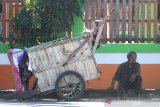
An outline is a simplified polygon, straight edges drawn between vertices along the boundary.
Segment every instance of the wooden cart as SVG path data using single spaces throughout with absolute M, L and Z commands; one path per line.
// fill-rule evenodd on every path
M 81 37 L 82 38 L 71 39 L 67 39 L 59 41 L 46 43 L 27 49 L 27 51 L 34 74 L 37 79 L 38 77 L 38 85 L 40 92 L 47 92 L 55 89 L 60 98 L 64 99 L 65 100 L 74 100 L 78 98 L 83 94 L 85 87 L 85 81 L 96 78 L 100 76 L 100 73 L 98 72 L 94 57 L 93 56 L 89 42 L 87 42 L 83 45 L 86 39 Z M 74 53 L 74 55 L 71 59 L 71 54 L 72 56 Z M 78 50 L 76 50 L 80 47 L 82 47 Z
M 75 100 L 83 95 L 85 88 L 85 81 L 90 80 L 96 78 L 100 76 L 95 60 L 94 55 L 101 33 L 103 29 L 104 23 L 108 17 L 111 15 L 107 15 L 103 20 L 97 27 L 92 27 L 94 28 L 90 31 L 92 32 L 84 33 L 82 37 L 76 38 L 70 38 L 62 40 L 56 41 L 47 42 L 40 45 L 29 48 L 27 51 L 32 69 L 36 78 L 38 78 L 38 87 L 40 92 L 48 92 L 52 90 L 55 90 L 59 97 L 65 100 Z M 93 36 L 97 31 L 97 35 L 95 39 L 95 43 L 93 47 L 91 44 L 93 37 Z M 112 13 L 114 9 L 110 12 L 110 14 Z

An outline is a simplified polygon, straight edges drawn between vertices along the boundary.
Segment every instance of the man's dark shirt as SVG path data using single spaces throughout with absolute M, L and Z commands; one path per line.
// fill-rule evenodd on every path
M 119 65 L 119 66 L 114 76 L 114 80 L 118 81 L 122 83 L 124 83 L 128 81 L 129 81 L 129 80 L 131 76 L 132 75 L 138 72 L 140 72 L 140 64 L 136 62 L 136 64 L 135 62 L 131 68 L 129 66 L 129 62 L 127 62 L 129 61 L 125 62 Z

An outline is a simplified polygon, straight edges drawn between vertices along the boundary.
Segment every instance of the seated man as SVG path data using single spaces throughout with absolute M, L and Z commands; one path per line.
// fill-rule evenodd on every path
M 119 66 L 112 80 L 111 88 L 113 89 L 114 87 L 115 81 L 118 81 L 118 90 L 117 88 L 118 97 L 123 98 L 125 96 L 131 96 L 129 92 L 131 92 L 128 90 L 135 90 L 136 95 L 139 96 L 140 96 L 142 81 L 142 79 L 140 75 L 140 64 L 136 62 L 137 54 L 134 52 L 132 51 L 127 54 L 128 61 L 121 64 Z

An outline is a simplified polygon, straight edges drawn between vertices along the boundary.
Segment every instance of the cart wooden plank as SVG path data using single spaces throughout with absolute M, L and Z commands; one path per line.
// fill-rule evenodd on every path
M 83 61 L 81 60 L 80 59 L 79 57 L 82 56 L 83 52 L 82 51 L 84 50 L 81 50 L 85 47 L 82 47 L 79 51 L 78 53 L 77 51 L 76 57 L 77 59 L 78 57 L 80 61 L 76 61 L 74 62 L 77 69 L 77 72 L 80 72 L 83 77 L 86 75 L 87 75 L 88 71 L 87 73 L 84 65 L 83 66 Z M 78 45 L 83 43 L 84 41 L 82 39 L 80 42 L 79 40 L 77 44 L 72 46 L 72 48 L 78 47 L 75 45 Z M 79 43 L 80 44 L 78 44 L 78 43 Z M 81 55 L 81 53 L 82 53 L 82 54 Z
M 77 47 L 76 44 L 78 43 L 66 43 L 68 44 L 64 44 L 65 49 L 65 55 L 69 56 Z M 69 63 L 67 64 L 70 69 L 70 70 L 77 71 L 78 71 L 78 70 L 74 62 L 73 63 Z M 68 53 L 67 55 L 66 53 L 67 51 Z M 76 47 L 73 47 L 74 46 Z

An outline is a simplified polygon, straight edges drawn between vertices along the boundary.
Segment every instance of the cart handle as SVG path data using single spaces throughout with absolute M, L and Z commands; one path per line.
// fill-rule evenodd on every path
M 107 15 L 99 25 L 95 28 L 93 32 L 91 32 L 93 37 L 94 32 L 95 33 L 98 29 L 98 31 L 95 41 L 92 51 L 92 54 L 94 54 L 96 50 L 98 43 L 100 39 L 100 37 L 102 33 L 104 25 L 106 21 L 110 16 L 113 12 L 115 8 L 115 6 L 111 11 L 109 15 Z

